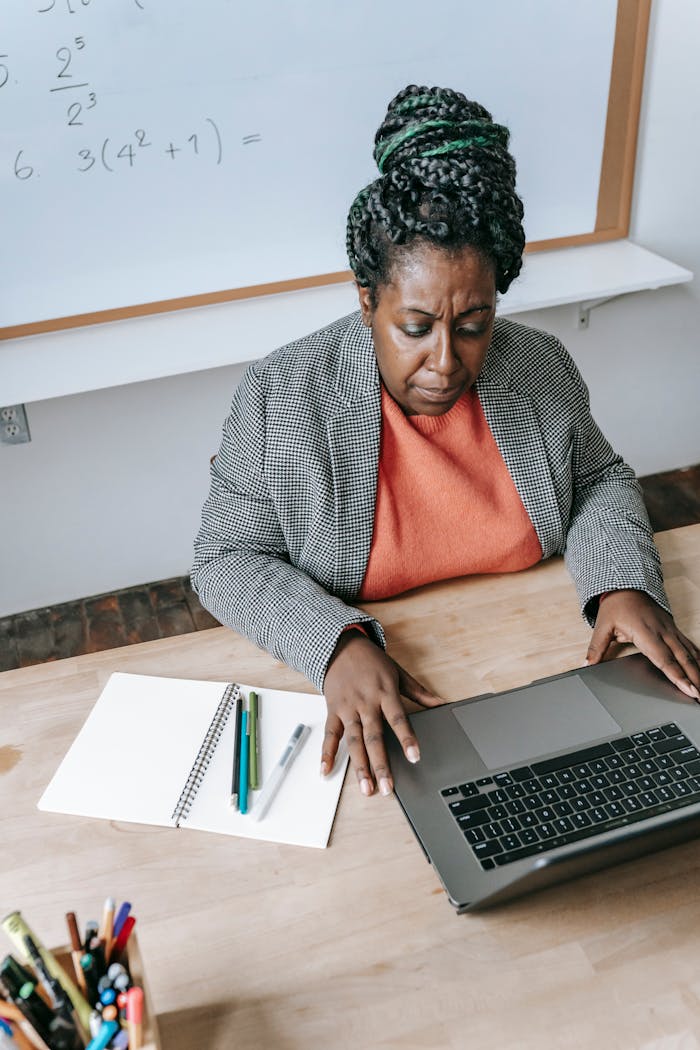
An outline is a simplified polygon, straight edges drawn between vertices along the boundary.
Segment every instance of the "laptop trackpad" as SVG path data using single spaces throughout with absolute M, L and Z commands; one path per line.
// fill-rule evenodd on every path
M 549 753 L 578 747 L 595 740 L 616 735 L 622 729 L 577 675 L 533 686 L 528 689 L 503 693 L 490 698 L 458 706 L 452 712 L 488 768 L 495 768 L 529 762 Z

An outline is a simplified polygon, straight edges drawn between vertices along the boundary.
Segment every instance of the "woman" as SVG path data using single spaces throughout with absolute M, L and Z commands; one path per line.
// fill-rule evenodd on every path
M 488 112 L 456 91 L 409 86 L 395 97 L 376 136 L 374 155 L 382 175 L 358 195 L 350 210 L 347 232 L 348 254 L 358 287 L 361 310 L 250 365 L 233 399 L 196 543 L 193 587 L 213 615 L 307 676 L 325 694 L 328 710 L 321 770 L 329 773 L 344 733 L 362 794 L 393 791 L 383 737 L 384 719 L 396 734 L 409 761 L 419 761 L 418 746 L 401 703 L 401 695 L 428 707 L 441 702 L 385 653 L 382 626 L 351 602 L 383 598 L 427 582 L 471 573 L 514 571 L 563 552 L 593 633 L 587 662 L 600 662 L 613 641 L 632 641 L 686 694 L 700 700 L 700 652 L 673 624 L 644 504 L 633 472 L 610 447 L 590 415 L 586 388 L 568 354 L 553 336 L 495 317 L 496 301 L 520 271 L 525 234 L 506 128 L 494 124 Z

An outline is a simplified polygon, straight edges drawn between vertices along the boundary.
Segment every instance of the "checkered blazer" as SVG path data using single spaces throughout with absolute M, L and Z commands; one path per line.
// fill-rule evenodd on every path
M 305 675 L 322 691 L 325 670 L 341 632 L 348 624 L 362 622 L 381 645 L 385 639 L 379 622 L 349 604 L 360 592 L 372 538 L 381 426 L 380 383 L 371 334 L 356 312 L 251 364 L 237 389 L 218 453 L 211 466 L 211 487 L 196 540 L 192 584 L 202 603 L 214 616 Z M 577 589 L 583 613 L 592 625 L 599 593 L 618 588 L 642 589 L 668 610 L 658 556 L 638 484 L 631 469 L 613 451 L 590 415 L 587 390 L 575 365 L 557 338 L 499 317 L 476 389 L 489 425 L 547 557 L 563 553 Z

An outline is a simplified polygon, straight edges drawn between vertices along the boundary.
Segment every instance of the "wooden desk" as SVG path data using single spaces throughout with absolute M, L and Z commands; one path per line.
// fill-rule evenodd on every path
M 63 913 L 74 907 L 81 922 L 97 914 L 106 895 L 131 900 L 139 917 L 140 944 L 158 1012 L 164 1050 L 275 1050 L 400 1047 L 404 1050 L 577 1048 L 687 1050 L 700 1046 L 700 980 L 698 976 L 700 842 L 693 842 L 474 916 L 456 916 L 393 799 L 362 799 L 352 779 L 344 787 L 329 850 L 322 851 L 39 813 L 34 806 L 112 670 L 215 679 L 234 677 L 275 687 L 310 688 L 300 677 L 223 628 L 1 674 L 0 812 L 2 821 L 0 899 L 4 912 L 19 907 L 47 944 L 64 942 Z M 455 581 L 374 606 L 388 631 L 392 653 L 426 683 L 452 699 L 516 685 L 578 665 L 584 660 L 589 632 L 579 617 L 574 592 L 561 562 L 551 561 L 512 577 Z M 671 597 L 681 629 L 700 639 L 700 524 L 658 536 Z

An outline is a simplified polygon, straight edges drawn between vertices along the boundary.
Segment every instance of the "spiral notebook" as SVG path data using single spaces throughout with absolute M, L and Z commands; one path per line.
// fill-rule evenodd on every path
M 319 774 L 321 749 L 326 716 L 326 704 L 322 696 L 267 689 L 235 683 L 195 681 L 114 672 L 39 801 L 38 809 L 64 814 L 196 830 L 321 848 L 327 845 L 347 764 L 347 752 L 341 749 L 333 774 L 324 779 Z M 246 697 L 252 688 L 258 693 L 260 786 L 278 761 L 295 726 L 301 721 L 311 727 L 311 734 L 300 751 L 270 809 L 260 823 L 230 807 L 234 727 L 233 707 L 240 694 Z M 250 792 L 249 806 L 254 810 L 257 791 Z

